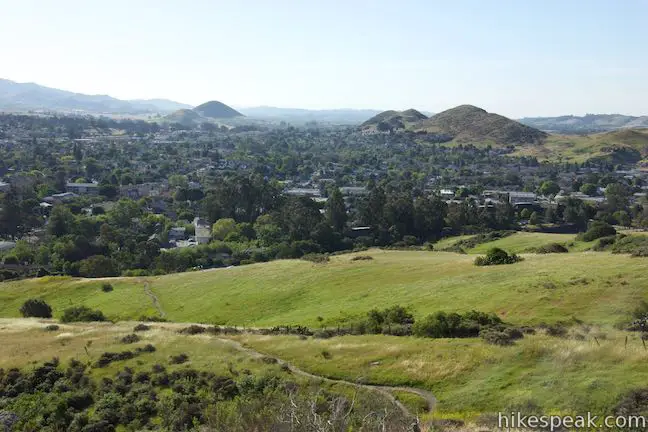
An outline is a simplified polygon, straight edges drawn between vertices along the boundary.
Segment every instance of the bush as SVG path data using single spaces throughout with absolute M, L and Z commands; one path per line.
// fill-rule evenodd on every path
M 648 236 L 638 235 L 633 235 L 629 236 L 618 237 L 611 249 L 612 253 L 619 254 L 630 254 L 633 256 L 648 256 Z
M 588 242 L 604 237 L 616 235 L 616 230 L 610 225 L 604 222 L 600 221 L 593 221 L 590 225 L 587 231 L 578 235 L 577 240 Z
M 509 254 L 502 249 L 498 248 L 491 248 L 487 253 L 485 257 L 480 256 L 475 259 L 475 265 L 480 266 L 498 265 L 507 264 L 512 264 L 518 262 L 523 259 L 515 254 Z
M 185 363 L 189 358 L 187 354 L 181 353 L 182 354 L 171 356 L 168 363 L 172 364 L 180 364 Z
M 541 246 L 536 249 L 535 248 L 535 253 L 543 254 L 554 253 L 565 253 L 569 252 L 567 248 L 563 245 L 558 243 L 552 243 L 545 245 Z
M 64 310 L 64 314 L 61 318 L 61 322 L 67 323 L 70 322 L 82 322 L 103 321 L 107 321 L 106 317 L 105 317 L 101 311 L 97 310 L 93 310 L 85 306 L 79 306 L 70 308 Z
M 16 265 L 20 264 L 20 262 L 16 255 L 8 255 L 4 257 L 3 262 L 4 264 L 9 265 Z
M 131 344 L 140 341 L 140 337 L 138 335 L 134 334 L 130 334 L 121 338 L 121 343 L 126 344 Z
M 54 324 L 49 324 L 51 325 L 47 325 L 44 329 L 46 331 L 55 331 L 59 330 L 60 327 L 59 326 Z
M 516 328 L 490 328 L 480 332 L 480 335 L 485 342 L 490 344 L 502 346 L 508 346 L 513 344 L 515 340 L 520 339 L 524 336 L 522 331 Z
M 192 335 L 205 333 L 207 330 L 205 327 L 197 325 L 192 325 L 190 326 L 179 330 L 179 333 L 183 334 Z
M 105 292 L 109 292 L 113 291 L 113 286 L 109 283 L 103 283 L 101 287 L 102 291 Z
M 25 317 L 52 318 L 52 308 L 44 301 L 40 299 L 29 299 L 23 303 L 20 309 L 21 315 Z
M 137 324 L 133 329 L 134 332 L 148 331 L 151 327 L 145 324 L 141 323 L 139 324 Z
M 616 240 L 616 236 L 606 236 L 608 237 L 603 237 L 599 239 L 592 249 L 595 251 L 603 251 L 608 249 L 613 245 L 615 244 Z
M 97 368 L 102 368 L 106 366 L 115 361 L 129 360 L 135 357 L 135 354 L 131 351 L 125 351 L 120 353 L 108 352 L 104 352 L 100 357 L 94 364 L 93 366 Z

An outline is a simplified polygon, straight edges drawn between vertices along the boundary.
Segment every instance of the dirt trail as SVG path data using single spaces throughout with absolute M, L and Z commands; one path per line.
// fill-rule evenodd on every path
M 151 298 L 154 306 L 158 312 L 161 318 L 165 318 L 166 314 L 162 308 L 158 298 L 157 297 L 152 291 L 150 288 L 150 284 L 147 280 L 144 283 L 144 290 L 147 295 Z
M 431 392 L 421 389 L 411 387 L 399 386 L 387 386 L 357 383 L 340 379 L 335 379 L 313 374 L 300 369 L 288 362 L 274 356 L 264 354 L 245 346 L 234 340 L 222 338 L 216 338 L 220 341 L 230 345 L 243 352 L 253 357 L 260 358 L 271 358 L 276 360 L 277 364 L 284 365 L 293 373 L 313 379 L 320 380 L 331 383 L 338 383 L 380 392 L 395 404 L 403 413 L 414 418 L 417 417 L 416 413 L 412 413 L 394 396 L 393 391 L 400 391 L 415 394 L 426 400 L 428 412 L 433 412 L 437 401 L 435 397 Z

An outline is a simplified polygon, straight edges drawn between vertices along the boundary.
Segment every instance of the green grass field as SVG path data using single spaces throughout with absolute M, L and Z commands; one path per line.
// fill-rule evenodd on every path
M 285 260 L 217 270 L 176 274 L 146 278 L 119 278 L 112 280 L 114 291 L 105 293 L 100 290 L 101 281 L 64 278 L 41 278 L 0 284 L 0 317 L 17 317 L 22 303 L 28 298 L 39 297 L 51 304 L 57 317 L 67 307 L 81 304 L 100 309 L 111 319 L 121 320 L 156 314 L 152 299 L 145 291 L 146 284 L 157 297 L 168 319 L 172 321 L 199 322 L 245 326 L 267 326 L 284 324 L 321 325 L 316 317 L 322 317 L 326 325 L 334 325 L 351 316 L 364 314 L 370 309 L 401 305 L 410 307 L 417 318 L 436 311 L 466 311 L 472 309 L 497 313 L 505 320 L 517 324 L 534 324 L 569 320 L 573 317 L 586 322 L 610 326 L 627 319 L 639 300 L 648 300 L 648 277 L 643 259 L 597 252 L 537 255 L 525 253 L 523 262 L 504 266 L 478 267 L 473 264 L 474 256 L 440 252 L 371 250 L 361 253 L 375 258 L 368 261 L 351 261 L 353 254 L 336 256 L 327 264 L 316 264 L 299 260 Z
M 560 413 L 595 412 L 608 413 L 624 394 L 645 384 L 638 378 L 648 374 L 648 356 L 637 333 L 631 336 L 625 349 L 625 333 L 616 331 L 601 332 L 595 329 L 578 328 L 572 330 L 572 335 L 579 333 L 584 340 L 551 337 L 542 334 L 527 336 L 509 348 L 488 345 L 478 339 L 420 339 L 409 337 L 375 336 L 348 336 L 322 340 L 313 339 L 301 340 L 296 337 L 238 336 L 239 340 L 256 350 L 278 356 L 306 370 L 321 375 L 344 379 L 394 385 L 404 385 L 427 389 L 433 392 L 438 400 L 435 415 L 445 417 L 475 418 L 478 414 L 508 410 L 515 406 L 536 405 L 545 412 Z M 410 406 L 421 402 L 411 395 L 407 395 Z M 327 360 L 319 354 L 324 349 L 331 354 Z M 599 341 L 600 346 L 593 340 L 595 335 Z
M 490 248 L 497 247 L 505 250 L 510 253 L 522 253 L 532 248 L 554 243 L 559 243 L 563 244 L 571 242 L 575 240 L 575 235 L 571 234 L 556 234 L 544 233 L 522 232 L 518 232 L 498 240 L 478 245 L 474 248 L 467 250 L 467 253 L 476 254 L 485 254 Z

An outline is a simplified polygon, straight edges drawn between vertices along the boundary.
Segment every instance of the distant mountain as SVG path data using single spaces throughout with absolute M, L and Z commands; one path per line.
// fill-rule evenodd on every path
M 637 128 L 648 127 L 648 116 L 639 117 L 616 114 L 588 114 L 582 117 L 570 115 L 554 117 L 537 117 L 523 118 L 519 120 L 522 123 L 545 131 L 561 133 L 589 133 L 609 131 L 624 128 Z
M 387 130 L 393 130 L 404 129 L 414 125 L 416 123 L 428 118 L 427 116 L 414 109 L 410 109 L 403 111 L 397 111 L 391 110 L 382 112 L 374 116 L 360 125 L 361 130 L 369 130 L 374 129 L 386 131 Z
M 9 111 L 26 111 L 35 110 L 65 112 L 79 112 L 97 114 L 132 114 L 165 113 L 184 108 L 191 108 L 191 106 L 163 99 L 139 100 L 120 100 L 107 95 L 89 95 L 71 92 L 47 87 L 32 83 L 20 83 L 0 78 L 0 110 Z
M 520 123 L 503 116 L 488 112 L 480 108 L 470 105 L 461 105 L 438 114 L 414 124 L 412 129 L 416 131 L 449 135 L 457 142 L 477 142 L 492 141 L 498 144 L 532 144 L 542 142 L 548 135 L 547 133 Z
M 244 116 L 241 113 L 226 105 L 221 102 L 217 101 L 209 101 L 194 108 L 194 111 L 204 117 L 214 119 L 221 119 L 239 117 Z
M 282 108 L 263 106 L 261 107 L 242 108 L 238 110 L 249 117 L 268 120 L 281 121 L 296 123 L 316 122 L 336 124 L 358 124 L 369 118 L 381 112 L 377 110 L 367 109 L 333 109 L 315 110 L 291 108 Z

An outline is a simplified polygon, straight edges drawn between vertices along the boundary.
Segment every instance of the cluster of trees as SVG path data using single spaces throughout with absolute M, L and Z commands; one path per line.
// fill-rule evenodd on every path
M 28 371 L 0 369 L 0 423 L 6 430 L 25 431 L 113 432 L 117 430 L 148 430 L 177 431 L 204 428 L 211 430 L 244 431 L 257 430 L 282 430 L 287 427 L 295 431 L 323 430 L 321 425 L 335 425 L 335 430 L 400 431 L 411 431 L 412 419 L 388 401 L 374 395 L 360 393 L 351 400 L 340 394 L 299 384 L 272 373 L 259 374 L 243 373 L 232 369 L 233 374 L 220 375 L 191 368 L 174 369 L 158 363 L 147 369 L 134 370 L 128 367 L 120 367 L 113 376 L 98 380 L 94 379 L 87 365 L 74 359 L 64 368 L 56 358 Z

